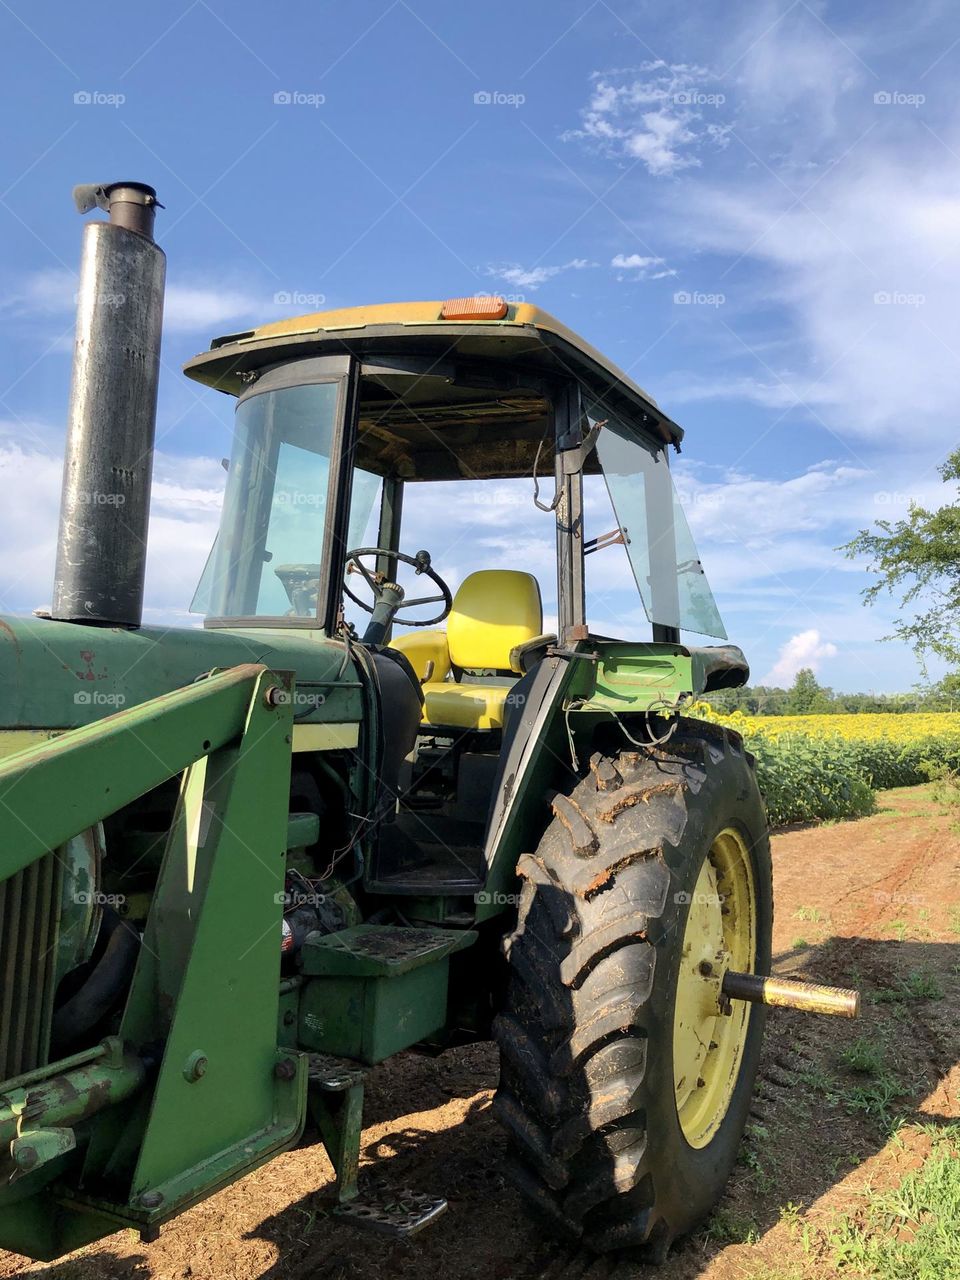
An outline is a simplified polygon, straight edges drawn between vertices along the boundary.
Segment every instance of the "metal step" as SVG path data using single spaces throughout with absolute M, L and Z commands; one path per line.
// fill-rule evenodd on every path
M 433 928 L 362 924 L 345 930 L 325 935 L 311 934 L 302 948 L 303 971 L 312 976 L 340 976 L 360 978 L 391 978 L 404 975 L 425 965 L 435 963 L 476 941 L 476 931 Z
M 345 1092 L 356 1085 L 363 1083 L 366 1073 L 360 1064 L 351 1059 L 320 1053 L 310 1053 L 308 1057 L 308 1083 L 327 1092 Z
M 448 1206 L 446 1199 L 408 1190 L 392 1193 L 383 1193 L 377 1196 L 359 1196 L 337 1207 L 334 1211 L 334 1216 L 356 1226 L 365 1228 L 396 1238 L 407 1237 L 420 1231 L 432 1223 L 444 1213 Z

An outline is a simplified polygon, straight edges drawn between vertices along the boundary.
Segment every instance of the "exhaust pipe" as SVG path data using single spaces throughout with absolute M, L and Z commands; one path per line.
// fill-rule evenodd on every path
M 152 239 L 157 193 L 139 182 L 75 187 L 74 198 L 80 214 L 97 207 L 109 213 L 109 221 L 93 221 L 84 228 L 83 248 L 55 576 L 51 617 L 63 621 L 137 628 L 141 622 L 158 382 L 166 256 Z

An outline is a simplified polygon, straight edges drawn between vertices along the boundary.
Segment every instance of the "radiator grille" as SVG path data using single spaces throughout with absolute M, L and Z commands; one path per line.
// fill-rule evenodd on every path
M 56 853 L 49 853 L 0 884 L 0 980 L 2 984 L 2 1003 L 0 1007 L 0 1080 L 6 1080 L 44 1064 L 48 1059 L 56 971 L 62 863 Z

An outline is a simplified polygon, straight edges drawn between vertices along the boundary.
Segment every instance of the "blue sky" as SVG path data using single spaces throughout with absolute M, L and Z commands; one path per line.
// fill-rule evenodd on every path
M 788 681 L 801 664 L 838 689 L 906 690 L 919 677 L 915 661 L 902 646 L 881 643 L 892 613 L 860 606 L 865 573 L 833 550 L 862 526 L 946 495 L 934 468 L 957 442 L 960 258 L 959 12 L 949 3 L 671 5 L 608 0 L 449 5 L 426 0 L 263 5 L 197 0 L 131 10 L 15 1 L 0 5 L 5 71 L 0 91 L 7 126 L 0 170 L 0 548 L 0 609 L 22 613 L 49 598 L 81 225 L 69 201 L 73 183 L 125 177 L 154 183 L 165 206 L 157 230 L 170 262 L 147 617 L 181 618 L 215 527 L 232 405 L 180 378 L 178 367 L 216 334 L 324 306 L 502 291 L 550 309 L 630 372 L 688 432 L 675 475 L 731 637 L 747 651 L 756 677 Z M 627 617 L 637 600 L 621 561 Z

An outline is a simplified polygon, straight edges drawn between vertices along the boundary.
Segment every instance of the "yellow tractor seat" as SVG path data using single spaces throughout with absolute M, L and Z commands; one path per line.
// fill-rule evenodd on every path
M 413 632 L 399 637 L 390 644 L 408 658 L 421 681 L 425 700 L 423 720 L 431 725 L 470 729 L 494 729 L 502 727 L 506 700 L 521 669 L 511 662 L 512 651 L 542 637 L 542 603 L 537 579 L 529 573 L 511 570 L 480 570 L 468 575 L 456 593 L 445 631 Z

